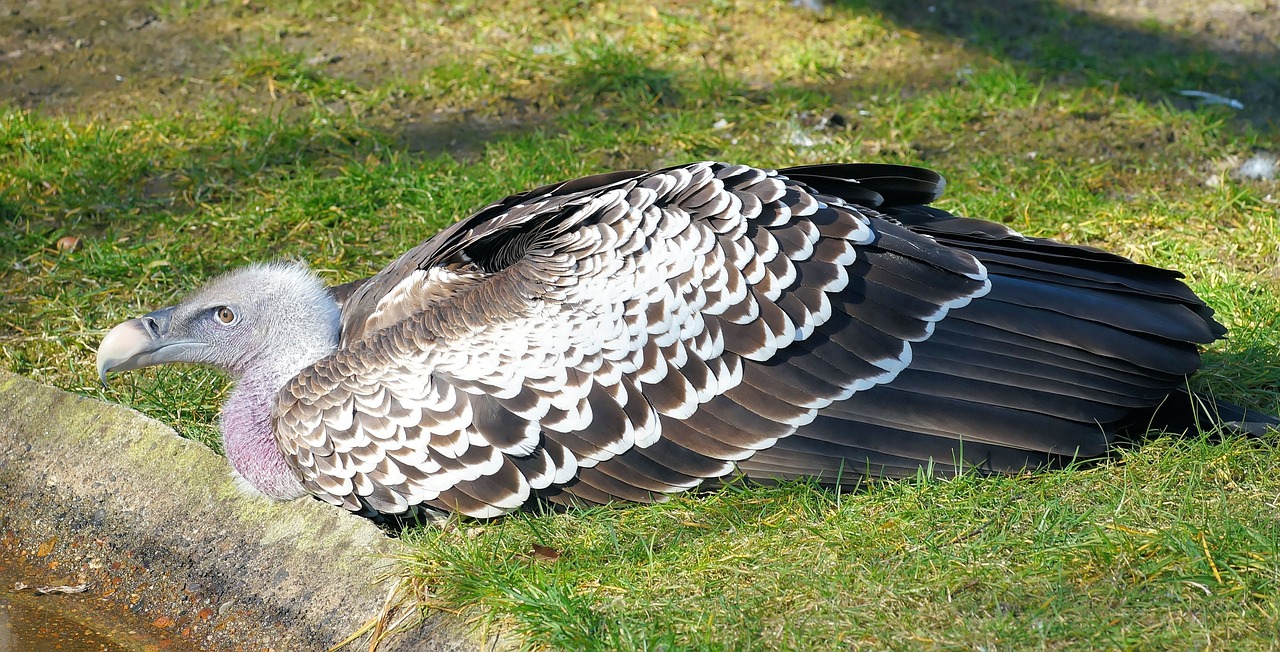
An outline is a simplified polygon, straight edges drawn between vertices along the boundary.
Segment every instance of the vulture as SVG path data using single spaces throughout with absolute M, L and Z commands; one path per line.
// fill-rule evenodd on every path
M 488 519 L 534 503 L 568 505 L 655 501 L 729 476 L 768 481 L 805 477 L 848 488 L 870 477 L 1018 472 L 1104 455 L 1123 432 L 1238 421 L 1257 429 L 1278 423 L 1273 417 L 1195 396 L 1185 385 L 1200 363 L 1200 348 L 1225 335 L 1212 310 L 1171 272 L 1091 248 L 1025 236 L 1001 224 L 953 215 L 930 205 L 943 191 L 945 180 L 931 169 L 881 164 L 821 164 L 770 170 L 712 161 L 657 170 L 609 173 L 542 187 L 494 203 L 413 248 L 372 277 L 330 289 L 301 262 L 253 265 L 215 278 L 180 303 L 113 327 L 97 349 L 98 375 L 177 361 L 213 365 L 236 380 L 219 422 L 226 455 L 244 485 L 282 501 L 309 494 L 371 518 L 447 512 Z

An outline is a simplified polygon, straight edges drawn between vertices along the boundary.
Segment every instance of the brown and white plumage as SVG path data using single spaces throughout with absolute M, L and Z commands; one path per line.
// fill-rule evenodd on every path
M 965 466 L 1001 473 L 1105 453 L 1117 428 L 1144 418 L 1179 389 L 1199 364 L 1198 348 L 1225 333 L 1177 275 L 1095 250 L 1024 237 L 997 224 L 953 216 L 925 205 L 940 194 L 944 181 L 930 170 L 886 165 L 814 165 L 775 172 L 715 163 L 698 163 L 659 171 L 605 174 L 529 191 L 485 208 L 404 254 L 376 276 L 339 288 L 326 299 L 341 305 L 340 329 L 308 337 L 329 340 L 327 355 L 267 372 L 230 370 L 245 384 L 277 385 L 267 412 L 271 442 L 304 490 L 353 511 L 399 514 L 422 506 L 485 518 L 506 513 L 540 496 L 559 502 L 650 501 L 738 471 L 757 478 L 817 477 L 829 483 L 852 483 L 864 475 L 905 476 L 926 465 L 943 474 Z M 183 359 L 138 359 L 134 348 L 108 344 L 100 348 L 99 372 Z M 227 301 L 199 294 L 192 315 L 207 314 Z M 230 455 L 235 437 L 223 417 Z

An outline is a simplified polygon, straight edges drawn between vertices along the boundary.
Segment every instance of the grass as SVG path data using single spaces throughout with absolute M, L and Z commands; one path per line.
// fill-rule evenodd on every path
M 409 566 L 433 601 L 447 608 L 472 604 L 502 617 L 492 629 L 567 650 L 746 649 L 867 649 L 1080 647 L 1084 649 L 1213 647 L 1226 641 L 1247 642 L 1251 635 L 1264 649 L 1278 613 L 1273 589 L 1280 576 L 1280 527 L 1264 504 L 1274 505 L 1280 486 L 1270 472 L 1276 454 L 1272 444 L 1237 439 L 1221 444 L 1163 439 L 1108 464 L 1031 477 L 912 481 L 881 484 L 843 497 L 802 483 L 773 488 L 740 487 L 644 509 L 604 508 L 550 516 L 520 515 L 494 525 L 466 524 L 450 530 L 425 530 L 409 539 L 418 549 Z
M 73 391 L 128 404 L 217 448 L 216 413 L 227 383 L 211 371 L 164 368 L 131 373 L 98 387 L 92 353 L 109 326 L 171 302 L 212 274 L 249 261 L 304 258 L 334 284 L 370 274 L 437 229 L 506 194 L 561 179 L 618 168 L 659 166 L 707 158 L 774 166 L 847 159 L 926 164 L 949 177 L 944 209 L 1000 220 L 1027 233 L 1098 246 L 1150 263 L 1184 270 L 1233 335 L 1210 348 L 1195 386 L 1272 413 L 1280 412 L 1280 224 L 1276 182 L 1236 180 L 1232 166 L 1276 142 L 1275 113 L 1192 106 L 1176 88 L 1239 89 L 1242 97 L 1276 94 L 1277 59 L 1214 50 L 1181 25 L 1157 20 L 1129 24 L 1043 2 L 1006 1 L 1006 10 L 967 17 L 964 3 L 939 3 L 930 17 L 878 2 L 844 2 L 816 14 L 765 0 L 623 5 L 570 2 L 451 3 L 446 6 L 324 1 L 295 4 L 178 2 L 105 9 L 70 2 L 50 38 L 74 39 L 78 25 L 104 25 L 93 63 L 124 73 L 114 87 L 70 49 L 31 50 L 0 74 L 0 90 L 40 88 L 41 70 L 59 69 L 62 94 L 1 93 L 0 146 L 0 367 Z M 1057 649 L 1226 647 L 1273 650 L 1280 625 L 1277 439 L 1260 440 L 1160 437 L 1099 464 L 1032 476 L 882 483 L 844 496 L 803 484 L 731 488 L 656 506 L 535 514 L 406 533 L 405 577 L 428 607 L 453 611 L 488 633 L 517 634 L 530 649 Z M 157 40 L 196 43 L 176 75 L 144 47 Z M 143 13 L 159 18 L 141 29 L 123 26 Z M 1044 27 L 1066 15 L 1066 37 Z

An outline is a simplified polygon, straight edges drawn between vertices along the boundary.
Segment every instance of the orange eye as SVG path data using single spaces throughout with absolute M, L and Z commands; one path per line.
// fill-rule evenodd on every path
M 228 306 L 222 306 L 215 309 L 215 316 L 218 321 L 224 324 L 231 324 L 235 319 L 235 314 Z

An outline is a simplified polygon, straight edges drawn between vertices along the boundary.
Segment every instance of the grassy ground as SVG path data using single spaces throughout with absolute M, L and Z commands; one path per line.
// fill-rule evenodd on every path
M 1229 13 L 1173 1 L 1156 14 L 1109 2 L 842 2 L 816 13 L 780 2 L 723 1 L 658 4 L 314 2 L 40 3 L 0 16 L 0 362 L 7 369 L 88 395 L 128 403 L 216 447 L 215 418 L 226 382 L 203 370 L 163 369 L 128 374 L 104 392 L 94 381 L 93 350 L 107 327 L 171 301 L 216 272 L 251 260 L 306 258 L 335 284 L 372 273 L 410 245 L 489 201 L 542 183 L 609 169 L 656 166 L 708 158 L 775 166 L 849 159 L 926 164 L 949 177 L 948 210 L 1001 220 L 1026 232 L 1099 246 L 1154 264 L 1184 269 L 1233 334 L 1210 349 L 1196 386 L 1273 413 L 1280 412 L 1280 183 L 1235 177 L 1241 162 L 1276 145 L 1280 102 L 1280 57 L 1265 2 L 1239 3 Z M 461 613 L 489 632 L 519 632 L 530 646 L 570 649 L 1275 648 L 1280 631 L 1280 451 L 1276 436 L 1258 441 L 1158 438 L 1103 464 L 1031 477 L 888 483 L 843 496 L 804 486 L 737 488 L 659 506 L 526 516 L 406 534 L 417 551 L 404 570 L 428 605 Z M 1195 104 L 1181 89 L 1204 90 L 1240 98 L 1245 109 Z

